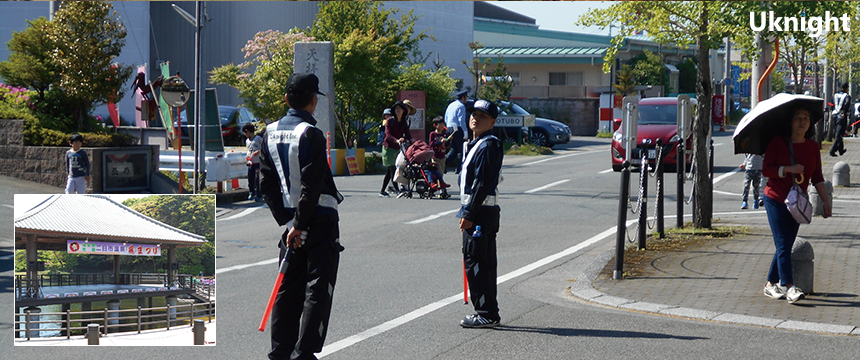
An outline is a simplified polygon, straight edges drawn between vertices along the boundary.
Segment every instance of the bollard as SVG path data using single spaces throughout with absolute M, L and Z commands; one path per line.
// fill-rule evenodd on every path
M 833 168 L 832 185 L 833 187 L 842 186 L 850 186 L 850 167 L 846 162 L 840 161 L 835 164 Z
M 647 144 L 643 142 L 642 152 L 641 173 L 641 187 L 642 187 L 640 203 L 642 207 L 639 209 L 638 232 L 638 250 L 646 250 L 646 246 L 647 214 L 648 173 Z
M 803 238 L 797 237 L 791 250 L 792 268 L 792 273 L 795 286 L 799 287 L 807 295 L 814 293 L 813 282 L 814 284 L 814 252 L 810 243 Z
M 679 140 L 677 147 L 676 173 L 677 177 L 677 204 L 676 215 L 677 219 L 676 226 L 678 228 L 682 228 L 684 224 L 683 219 L 684 203 L 685 199 L 684 192 L 684 184 L 686 173 L 686 166 L 684 148 L 683 140 Z
M 621 179 L 618 213 L 618 221 L 616 239 L 616 246 L 615 269 L 613 273 L 613 279 L 618 280 L 623 279 L 623 267 L 624 249 L 626 233 L 626 225 L 629 197 L 629 186 L 630 172 L 629 170 L 630 162 L 625 160 L 622 164 Z
M 99 325 L 97 324 L 89 324 L 87 327 L 87 332 L 85 337 L 88 339 L 88 345 L 99 345 L 99 338 L 100 334 L 99 329 Z
M 200 319 L 195 319 L 193 328 L 194 338 L 194 345 L 205 345 L 204 335 L 206 330 L 204 320 Z
M 661 157 L 657 159 L 656 166 L 656 187 L 655 191 L 656 197 L 656 218 L 658 235 L 660 239 L 665 238 L 664 227 L 663 188 L 663 174 L 664 168 L 662 152 L 660 152 Z M 662 139 L 657 139 L 656 143 L 659 150 L 662 148 Z
M 818 194 L 816 186 L 809 186 L 809 196 L 811 205 L 813 209 L 812 214 L 814 216 L 819 216 L 823 215 L 824 211 L 824 202 L 820 201 L 822 197 Z M 830 181 L 825 181 L 825 187 L 827 192 L 826 197 L 827 201 L 832 209 L 833 199 L 832 195 L 833 193 L 833 187 Z

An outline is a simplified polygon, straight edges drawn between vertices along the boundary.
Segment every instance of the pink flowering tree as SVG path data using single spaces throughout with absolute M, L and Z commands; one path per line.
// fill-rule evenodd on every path
M 259 32 L 242 49 L 245 53 L 245 62 L 237 65 L 231 63 L 214 69 L 210 72 L 211 76 L 210 82 L 216 84 L 226 84 L 238 90 L 244 105 L 258 118 L 267 122 L 275 121 L 286 114 L 287 106 L 283 100 L 288 78 L 293 73 L 293 44 L 297 42 L 304 42 L 313 41 L 313 37 L 305 35 L 296 28 L 286 33 L 275 30 L 270 30 Z

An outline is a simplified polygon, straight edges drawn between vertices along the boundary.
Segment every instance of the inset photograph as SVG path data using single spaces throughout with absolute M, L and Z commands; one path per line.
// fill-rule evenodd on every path
M 215 195 L 41 195 L 15 194 L 15 203 L 14 345 L 19 346 L 77 345 L 126 346 L 171 346 L 216 345 L 215 308 Z

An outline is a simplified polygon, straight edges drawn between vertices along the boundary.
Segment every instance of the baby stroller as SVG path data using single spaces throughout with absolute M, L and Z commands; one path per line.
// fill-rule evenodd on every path
M 432 183 L 427 177 L 424 170 L 436 168 L 430 161 L 433 157 L 434 153 L 433 149 L 425 142 L 421 140 L 418 140 L 407 146 L 401 146 L 401 151 L 396 161 L 397 171 L 400 174 L 395 174 L 395 181 L 404 185 L 406 189 L 399 194 L 398 197 L 412 198 L 413 192 L 417 192 L 421 199 L 430 199 L 436 196 L 436 192 L 442 190 L 439 197 L 443 199 L 449 198 L 447 191 Z

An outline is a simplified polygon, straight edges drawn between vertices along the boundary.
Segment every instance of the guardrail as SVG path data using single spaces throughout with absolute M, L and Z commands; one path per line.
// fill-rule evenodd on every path
M 206 181 L 226 181 L 228 180 L 247 177 L 247 168 L 245 164 L 245 154 L 236 152 L 221 153 L 217 152 L 207 152 L 205 156 Z M 178 150 L 162 150 L 159 155 L 159 170 L 178 172 L 180 167 L 180 159 Z M 182 172 L 193 172 L 195 155 L 194 151 L 187 150 L 182 152 L 181 161 Z
M 193 326 L 195 318 L 207 318 L 210 324 L 215 312 L 215 302 L 173 306 L 167 305 L 163 307 L 143 308 L 139 306 L 135 309 L 109 309 L 90 311 L 78 311 L 74 313 L 70 311 L 51 313 L 38 313 L 32 314 L 28 309 L 23 313 L 16 313 L 14 324 L 15 338 L 20 338 L 20 332 L 24 331 L 29 341 L 33 333 L 40 333 L 46 331 L 59 331 L 69 339 L 73 330 L 87 330 L 87 323 L 100 323 L 100 330 L 105 336 L 110 328 L 124 328 L 136 327 L 136 332 L 140 333 L 144 326 L 155 325 L 155 328 L 160 328 L 163 323 L 168 331 L 172 324 L 183 324 L 187 321 L 189 326 Z M 34 317 L 38 318 L 49 315 L 60 316 L 59 320 L 33 320 Z M 60 328 L 52 328 L 42 329 L 40 324 L 59 323 Z M 71 314 L 83 316 L 79 319 L 72 319 Z M 119 316 L 123 313 L 135 313 L 131 316 Z M 72 326 L 72 323 L 77 323 L 82 326 Z M 100 317 L 91 317 L 97 314 L 103 315 Z M 24 329 L 19 329 L 20 325 L 24 325 Z M 91 316 L 84 319 L 84 315 Z

